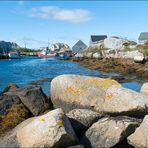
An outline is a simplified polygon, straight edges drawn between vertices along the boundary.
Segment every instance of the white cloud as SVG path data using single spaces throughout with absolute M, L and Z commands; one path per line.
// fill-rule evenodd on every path
M 18 3 L 19 7 L 20 6 L 24 5 L 24 1 L 23 0 L 19 0 Z
M 82 9 L 62 9 L 58 7 L 54 6 L 44 6 L 42 7 L 37 7 L 31 8 L 29 12 L 29 16 L 34 17 L 36 17 L 44 19 L 49 19 L 65 21 L 77 23 L 89 21 L 91 18 L 91 14 L 88 10 Z

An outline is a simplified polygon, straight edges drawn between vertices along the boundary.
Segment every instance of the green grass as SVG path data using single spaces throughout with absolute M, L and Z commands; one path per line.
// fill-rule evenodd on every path
M 148 56 L 148 43 L 143 44 L 145 45 L 139 45 L 137 46 L 138 50 L 144 54 L 144 55 Z
M 94 54 L 95 53 L 100 53 L 98 54 L 102 55 L 102 52 L 107 49 L 104 48 L 90 48 L 90 50 L 89 48 L 87 52 L 90 52 Z
M 124 48 L 124 50 L 125 52 L 130 51 L 132 51 L 136 49 L 132 49 L 128 47 Z

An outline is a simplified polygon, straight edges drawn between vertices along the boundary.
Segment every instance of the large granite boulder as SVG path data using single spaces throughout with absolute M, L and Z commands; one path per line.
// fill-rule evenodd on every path
M 84 54 L 82 53 L 78 53 L 74 56 L 77 58 L 83 58 L 84 56 Z
M 144 83 L 141 88 L 140 92 L 143 94 L 148 95 L 148 83 Z
M 117 81 L 109 79 L 98 78 L 85 76 L 75 75 L 60 75 L 52 80 L 51 85 L 51 99 L 53 104 L 55 108 L 58 107 L 62 107 L 67 112 L 73 109 L 80 108 L 91 109 L 99 111 L 102 111 L 102 105 L 103 105 L 106 94 L 105 94 L 107 89 L 111 86 L 113 85 L 117 85 L 120 86 L 120 85 Z
M 68 116 L 73 128 L 78 135 L 82 133 L 81 132 L 85 130 L 89 127 L 95 122 L 103 116 L 99 113 L 86 109 L 73 109 L 75 110 L 71 110 L 69 113 L 65 114 Z
M 124 43 L 128 42 L 127 41 L 126 39 L 115 37 L 111 37 L 104 39 L 104 48 L 110 49 L 114 50 L 112 49 L 116 49 L 119 50 L 124 48 Z
M 148 100 L 148 96 L 142 94 L 129 89 L 124 88 L 116 81 L 115 80 L 99 78 L 91 77 L 76 75 L 61 75 L 52 80 L 51 85 L 51 99 L 55 107 L 61 107 L 65 109 L 67 111 L 77 108 L 82 108 L 95 110 L 95 111 L 107 114 L 121 115 L 140 116 L 146 114 L 147 114 Z
M 52 104 L 51 102 L 43 92 L 41 88 L 42 87 L 36 86 L 28 86 L 23 88 L 17 89 L 16 93 L 19 97 L 24 105 L 28 108 L 33 115 L 36 116 L 40 114 L 41 114 L 47 110 L 48 110 L 52 108 Z
M 134 58 L 134 62 L 139 63 L 143 63 L 145 61 L 145 57 L 144 57 L 143 53 L 141 53 L 139 52 Z
M 124 54 L 123 53 L 122 58 L 130 59 L 134 59 L 135 62 L 142 62 L 144 59 L 144 55 L 140 52 L 137 50 L 133 50 L 131 51 L 127 51 L 123 52 Z
M 88 147 L 94 147 L 92 148 L 101 147 L 112 147 L 114 146 L 123 140 L 129 135 L 135 131 L 135 129 L 139 124 L 139 123 L 135 118 L 131 118 L 122 116 L 123 117 L 109 117 L 103 118 L 99 120 L 95 123 L 86 131 L 85 135 L 82 139 L 82 143 Z
M 46 114 L 42 115 L 43 116 L 36 117 L 27 121 L 21 125 L 20 125 L 6 136 L 1 139 L 0 142 L 1 147 L 55 147 L 53 148 L 64 147 L 69 146 L 77 144 L 77 138 L 75 134 L 67 117 L 62 110 L 63 109 L 57 109 L 52 111 L 51 111 Z
M 148 105 L 148 96 L 144 95 L 141 94 L 141 93 L 134 91 L 130 89 L 125 88 L 123 87 L 113 86 L 109 88 L 108 89 L 106 92 L 106 97 L 103 104 L 103 111 L 109 114 L 118 114 L 134 116 L 143 116 L 148 113 L 148 109 L 147 111 Z
M 146 115 L 142 123 L 136 130 L 133 134 L 128 137 L 128 143 L 133 146 L 139 148 L 147 148 L 148 146 L 148 115 Z

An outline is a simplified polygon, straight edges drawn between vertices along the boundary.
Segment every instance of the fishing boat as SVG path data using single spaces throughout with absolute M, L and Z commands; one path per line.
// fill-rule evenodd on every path
M 21 57 L 19 53 L 15 51 L 10 51 L 8 54 L 9 58 L 12 59 L 20 59 Z
M 38 56 L 38 57 L 42 58 L 46 58 L 55 57 L 56 53 L 54 52 L 50 52 L 46 49 L 43 50 L 37 54 Z
M 63 59 L 64 60 L 70 58 L 72 55 L 72 51 L 68 49 L 63 48 L 58 52 L 56 53 L 56 57 L 59 59 Z

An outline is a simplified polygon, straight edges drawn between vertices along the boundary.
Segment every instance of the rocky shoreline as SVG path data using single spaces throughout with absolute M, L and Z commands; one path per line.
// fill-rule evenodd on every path
M 21 88 L 14 84 L 10 84 L 0 95 L 0 125 L 1 129 L 0 134 L 0 147 L 35 147 L 72 148 L 87 148 L 110 147 L 148 147 L 148 94 L 148 83 L 145 83 L 142 87 L 140 93 L 123 87 L 116 81 L 112 79 L 107 79 L 76 75 L 61 75 L 51 80 L 50 97 L 47 97 L 39 86 L 31 85 Z
M 94 58 L 78 57 L 74 57 L 70 59 L 72 61 L 79 62 L 81 66 L 83 66 L 90 69 L 103 71 L 106 72 L 114 72 L 120 74 L 119 76 L 111 77 L 112 78 L 122 83 L 123 82 L 134 80 L 137 81 L 144 82 L 148 81 L 148 62 L 142 63 L 135 63 L 133 59 L 129 59 L 115 58 L 100 58 L 96 59 Z

